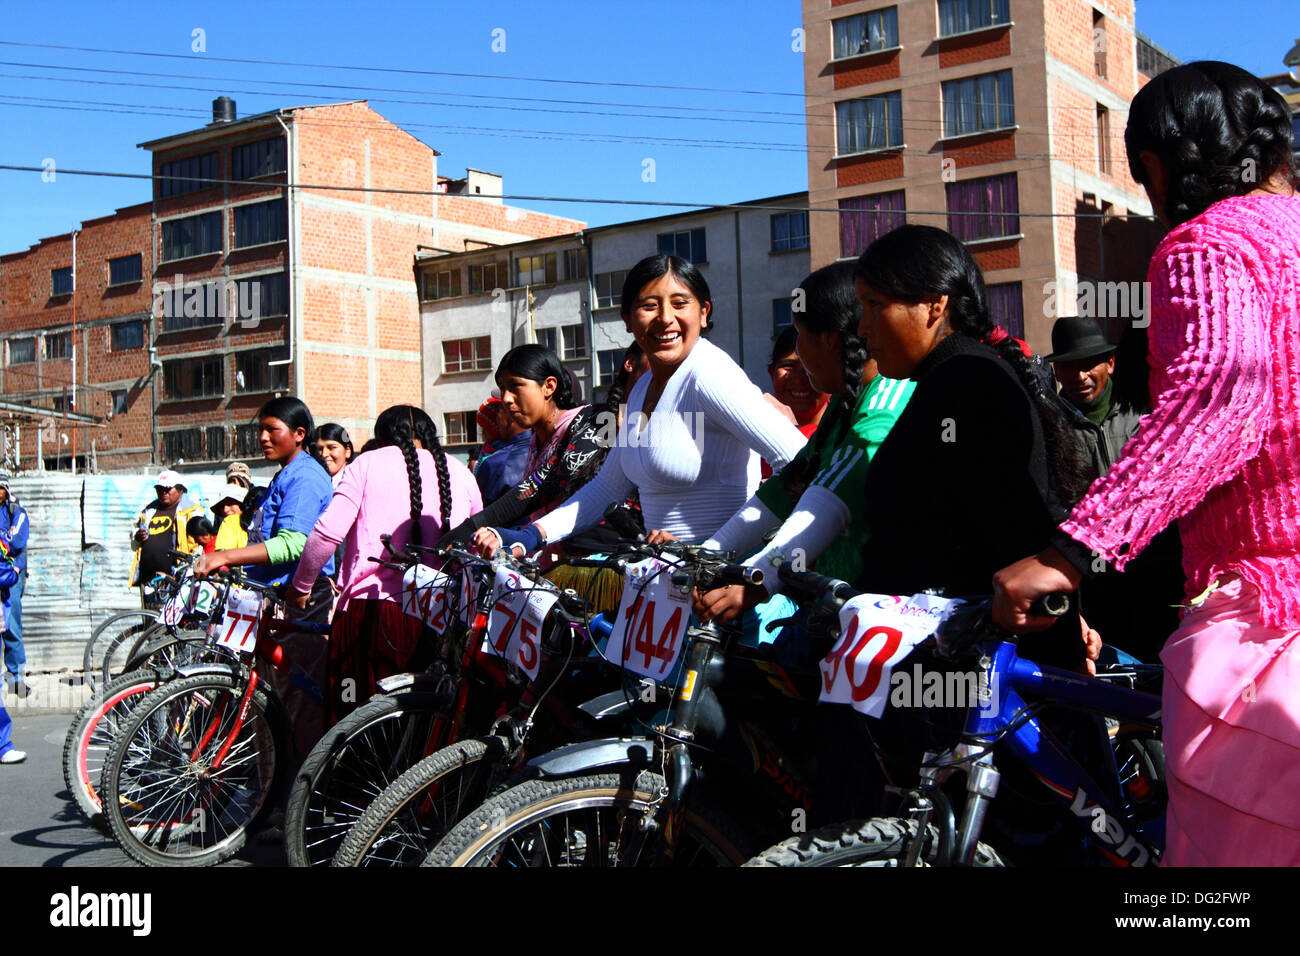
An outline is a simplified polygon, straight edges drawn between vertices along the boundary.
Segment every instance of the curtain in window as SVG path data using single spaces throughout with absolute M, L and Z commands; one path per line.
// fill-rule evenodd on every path
M 1005 175 L 946 184 L 949 214 L 948 230 L 959 239 L 967 241 L 1019 233 L 1017 176 L 1013 173 Z
M 875 239 L 905 223 L 905 193 L 898 191 L 840 201 L 841 257 L 857 256 Z
M 981 76 L 946 82 L 942 85 L 944 113 L 944 136 L 953 136 L 975 131 L 997 129 L 1014 125 L 1014 109 L 1012 73 L 1008 70 Z
M 989 312 L 994 322 L 1006 329 L 1013 337 L 1024 339 L 1023 299 L 1021 282 L 988 285 L 987 294 Z
M 997 24 L 1010 23 L 1009 0 L 939 0 L 940 36 L 947 36 Z
M 838 139 L 838 153 L 842 155 L 869 150 L 901 145 L 902 116 L 901 105 L 901 93 L 893 92 L 884 95 L 837 103 Z

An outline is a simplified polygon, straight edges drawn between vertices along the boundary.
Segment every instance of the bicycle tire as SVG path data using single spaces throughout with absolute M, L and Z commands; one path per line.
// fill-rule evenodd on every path
M 207 658 L 208 643 L 206 630 L 201 628 L 172 629 L 160 624 L 141 634 L 127 654 L 122 669 L 123 674 L 142 667 L 166 668 L 174 671 L 183 664 L 202 661 Z
M 340 720 L 312 749 L 294 777 L 285 811 L 284 826 L 286 856 L 291 867 L 328 866 L 348 831 L 373 800 L 404 773 L 428 754 L 433 721 L 446 715 L 444 698 L 431 692 L 415 690 L 378 695 Z M 440 748 L 444 740 L 433 741 L 434 750 Z
M 917 821 L 898 818 L 874 818 L 868 820 L 829 825 L 810 833 L 792 837 L 773 846 L 748 861 L 744 866 L 763 867 L 880 866 L 897 866 L 918 832 Z M 926 840 L 918 860 L 922 865 L 931 866 L 937 858 L 939 835 L 935 826 L 928 826 Z M 978 843 L 972 865 L 979 867 L 1001 867 L 1005 865 L 997 852 L 983 843 Z
M 108 828 L 103 816 L 99 792 L 100 773 L 108 747 L 125 718 L 144 696 L 158 687 L 164 678 L 163 673 L 152 670 L 140 670 L 117 678 L 97 691 L 75 714 L 65 738 L 62 756 L 64 781 L 71 799 L 79 814 L 89 825 L 107 834 Z
M 218 751 L 231 731 L 246 684 L 242 676 L 206 674 L 172 680 L 150 693 L 133 712 L 108 750 L 102 776 L 103 812 L 114 840 L 131 859 L 145 866 L 210 866 L 231 857 L 243 847 L 249 831 L 257 826 L 276 804 L 286 782 L 289 747 L 288 720 L 277 698 L 259 686 L 252 697 L 238 737 L 216 775 L 206 773 L 206 761 Z
M 499 767 L 510 752 L 509 741 L 496 735 L 459 741 L 435 752 L 406 771 L 373 801 L 344 837 L 331 865 L 337 867 L 398 867 L 418 865 L 452 826 L 486 799 L 495 780 L 494 767 Z
M 95 627 L 83 650 L 83 679 L 93 693 L 103 684 L 108 681 L 100 675 L 108 669 L 108 661 L 124 642 L 158 621 L 159 612 L 155 610 L 140 609 L 119 612 L 110 616 Z
M 663 776 L 643 770 L 633 778 L 631 769 L 556 779 L 531 779 L 495 795 L 453 827 L 425 859 L 421 866 L 543 866 L 740 865 L 752 856 L 751 841 L 733 821 L 694 791 L 687 799 L 682 834 L 673 860 L 663 860 L 660 828 L 642 831 L 638 821 L 660 798 L 666 787 Z M 616 834 L 619 842 L 610 848 L 605 837 Z M 558 836 L 561 841 L 552 853 L 551 845 Z M 594 845 L 602 849 L 596 854 L 587 852 Z M 602 817 L 608 822 L 602 834 Z

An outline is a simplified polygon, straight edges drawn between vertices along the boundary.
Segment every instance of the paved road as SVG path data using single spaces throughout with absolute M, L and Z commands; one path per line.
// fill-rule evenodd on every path
M 62 747 L 72 715 L 67 713 L 24 714 L 13 712 L 13 743 L 29 755 L 23 764 L 0 766 L 0 866 L 81 867 L 134 866 L 133 862 L 120 851 L 110 839 L 84 823 L 67 793 L 62 776 Z M 253 843 L 225 865 L 242 866 L 284 866 L 282 847 Z

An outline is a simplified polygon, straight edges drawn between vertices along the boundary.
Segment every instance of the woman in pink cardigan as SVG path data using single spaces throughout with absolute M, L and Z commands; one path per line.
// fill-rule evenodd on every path
M 329 686 L 327 702 L 331 725 L 376 692 L 379 679 L 404 671 L 423 633 L 422 622 L 404 614 L 401 604 L 402 575 L 368 559 L 384 555 L 380 534 L 391 534 L 393 546 L 399 549 L 409 543 L 432 544 L 448 529 L 482 509 L 479 487 L 468 469 L 441 449 L 434 424 L 422 409 L 403 405 L 386 409 L 376 420 L 374 437 L 339 474 L 332 499 L 309 535 L 287 598 L 292 603 L 304 602 L 317 573 L 342 541 L 345 550 L 338 572 L 340 595 L 331 627 L 328 664 Z
M 1224 63 L 1200 62 L 1166 71 L 1141 90 L 1132 103 L 1125 138 L 1131 173 L 1146 189 L 1158 216 L 1173 227 L 1152 257 L 1150 351 L 1152 410 L 1111 470 L 1092 485 L 1046 551 L 1001 570 L 994 578 L 997 622 L 1013 631 L 1037 630 L 1043 622 L 1025 615 L 1031 601 L 1045 592 L 1073 590 L 1098 554 L 1119 571 L 1171 520 L 1180 523 L 1189 604 L 1180 626 L 1164 645 L 1164 740 L 1170 794 L 1165 865 L 1300 865 L 1300 209 L 1288 111 L 1281 97 L 1249 73 Z

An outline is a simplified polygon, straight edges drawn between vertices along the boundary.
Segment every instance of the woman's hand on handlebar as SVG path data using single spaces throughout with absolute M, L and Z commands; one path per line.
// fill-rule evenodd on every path
M 693 608 L 697 617 L 706 622 L 715 619 L 724 622 L 736 619 L 746 611 L 768 600 L 769 596 L 764 587 L 756 585 L 729 585 L 704 592 L 695 590 Z
M 223 551 L 214 551 L 197 558 L 190 571 L 195 577 L 203 578 L 225 566 L 227 562 Z
M 470 541 L 470 547 L 466 550 L 475 551 L 483 558 L 491 559 L 502 545 L 501 539 L 494 529 L 487 527 L 482 527 L 476 531 Z
M 671 541 L 675 541 L 679 540 L 676 536 L 666 531 L 655 529 L 648 532 L 646 539 L 649 544 L 663 544 Z
M 300 591 L 291 586 L 286 591 L 284 598 L 286 604 L 299 610 L 305 610 L 307 606 L 310 596 L 308 592 Z
M 1085 619 L 1080 615 L 1081 637 L 1085 646 L 1085 664 L 1087 672 L 1090 676 L 1096 676 L 1096 665 L 1103 643 L 1101 636 L 1098 631 L 1090 627 Z
M 1082 576 L 1053 548 L 1048 548 L 1038 555 L 1023 559 L 996 572 L 993 578 L 994 599 L 993 610 L 994 623 L 1012 633 L 1040 632 L 1051 626 L 1057 619 L 1028 615 L 1029 608 L 1036 599 L 1053 592 L 1072 592 L 1077 588 Z

